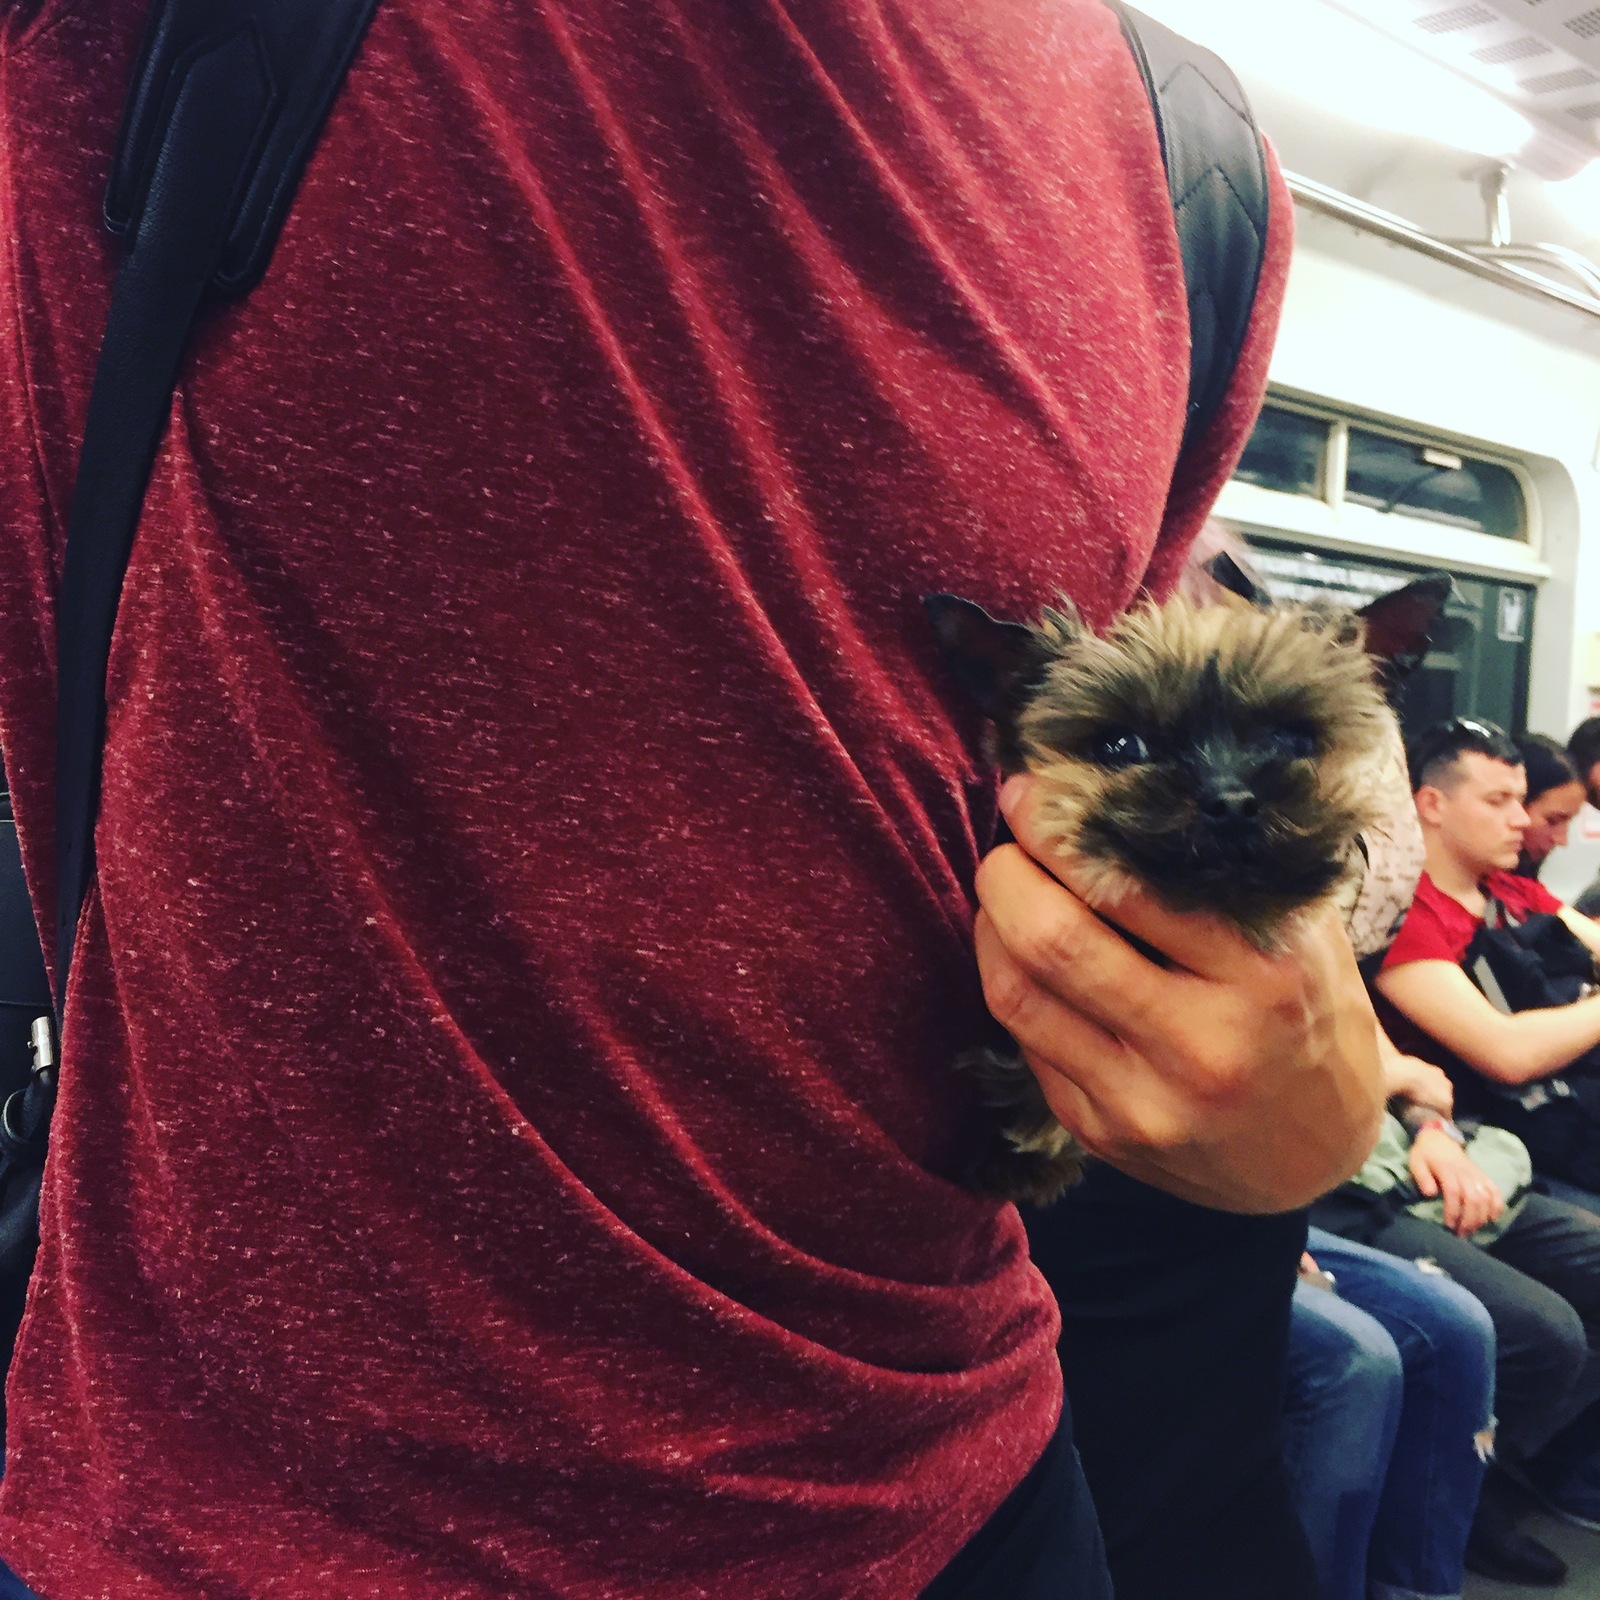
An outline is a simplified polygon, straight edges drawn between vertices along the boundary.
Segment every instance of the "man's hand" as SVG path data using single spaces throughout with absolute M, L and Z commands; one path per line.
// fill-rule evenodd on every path
M 1171 962 L 1165 968 L 1136 950 L 1071 891 L 1082 879 L 1081 865 L 1054 854 L 1039 832 L 1030 780 L 1013 780 L 1004 791 L 1005 813 L 1019 844 L 999 847 L 979 867 L 976 942 L 980 972 L 990 1010 L 1015 1038 L 1056 1116 L 1090 1152 L 1142 1181 L 1197 1203 L 1244 1213 L 1271 1213 L 1306 1204 L 1353 1173 L 1374 1147 L 1384 1095 L 1374 1019 L 1341 923 L 1331 911 L 1308 920 L 1285 952 L 1264 956 L 1217 916 L 1173 913 L 1147 894 L 1132 892 L 1107 913 Z
M 1399 1097 L 1415 1105 L 1428 1107 L 1449 1117 L 1453 1108 L 1453 1085 L 1447 1074 L 1440 1068 L 1417 1057 L 1398 1052 L 1380 1030 L 1379 1041 L 1382 1060 L 1385 1093 L 1389 1098 Z
M 1504 1198 L 1495 1183 L 1473 1163 L 1464 1149 L 1438 1128 L 1424 1127 L 1413 1140 L 1409 1156 L 1410 1171 L 1420 1193 L 1427 1198 L 1443 1197 L 1445 1225 L 1461 1237 L 1468 1237 L 1484 1224 L 1497 1218 L 1504 1209 Z

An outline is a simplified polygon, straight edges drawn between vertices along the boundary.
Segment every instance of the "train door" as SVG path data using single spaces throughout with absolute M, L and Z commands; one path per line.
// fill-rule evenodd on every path
M 1532 584 L 1503 581 L 1454 571 L 1455 592 L 1434 632 L 1432 648 L 1406 686 L 1400 716 L 1407 735 L 1459 715 L 1477 715 L 1518 734 L 1527 726 L 1529 668 L 1536 590 Z M 1256 531 L 1247 539 L 1264 582 L 1277 598 L 1326 601 L 1355 608 L 1438 567 L 1321 550 Z

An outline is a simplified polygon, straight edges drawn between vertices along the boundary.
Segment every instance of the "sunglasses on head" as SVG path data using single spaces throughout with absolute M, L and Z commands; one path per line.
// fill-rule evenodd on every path
M 1505 731 L 1496 725 L 1481 719 L 1462 716 L 1452 720 L 1445 731 L 1450 734 L 1462 733 L 1488 740 L 1506 740 L 1508 736 Z

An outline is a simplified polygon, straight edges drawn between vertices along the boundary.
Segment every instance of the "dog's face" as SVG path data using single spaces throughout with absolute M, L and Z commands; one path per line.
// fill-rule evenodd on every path
M 1001 765 L 1039 778 L 1046 824 L 1056 843 L 1092 865 L 1091 898 L 1110 908 L 1131 879 L 1148 886 L 1176 910 L 1211 910 L 1239 926 L 1256 944 L 1270 948 L 1290 917 L 1326 896 L 1347 873 L 1356 834 L 1376 813 L 1388 714 L 1362 641 L 1362 625 L 1348 614 L 1227 604 L 1197 609 L 1184 599 L 1134 609 L 1097 638 L 1068 610 L 1047 612 L 1036 630 L 995 622 L 968 603 L 942 597 L 928 606 L 947 652 L 996 724 Z
M 1226 605 L 1197 610 L 1182 600 L 1133 611 L 1101 639 L 1068 625 L 1051 628 L 1051 660 L 1017 722 L 1026 767 L 1043 779 L 1047 823 L 1058 842 L 1102 866 L 1102 893 L 1113 900 L 1124 875 L 1151 886 L 1176 909 L 1217 911 L 1265 943 L 1291 913 L 1323 897 L 1344 875 L 1355 835 L 1373 817 L 1373 757 L 1384 741 L 1384 705 L 1350 620 Z

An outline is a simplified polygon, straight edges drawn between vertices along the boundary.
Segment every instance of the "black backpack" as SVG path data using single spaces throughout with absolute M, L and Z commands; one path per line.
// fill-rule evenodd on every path
M 1600 1046 L 1595 1046 L 1556 1073 L 1524 1085 L 1504 1085 L 1491 1082 L 1460 1064 L 1452 1073 L 1460 1096 L 1485 1120 L 1514 1132 L 1526 1144 L 1537 1174 L 1563 1180 L 1591 1192 L 1600 1192 Z M 1567 1005 L 1594 991 L 1597 963 L 1589 950 L 1555 914 L 1537 913 L 1516 924 L 1492 898 L 1484 919 L 1461 961 L 1468 976 L 1496 1009 L 1506 1014 Z
M 126 247 L 95 374 L 73 499 L 58 622 L 56 994 L 64 996 L 78 918 L 91 880 L 105 710 L 104 677 L 122 581 L 148 480 L 192 328 L 210 304 L 248 292 L 264 273 L 301 174 L 378 0 L 158 0 L 146 29 L 120 130 L 105 205 L 105 224 Z M 1225 397 L 1249 327 L 1266 244 L 1269 184 L 1263 149 L 1242 90 L 1223 62 L 1112 0 L 1150 98 L 1164 156 L 1186 279 L 1191 329 L 1191 365 L 1183 451 L 1196 447 Z M 54 1011 L 8 804 L 0 824 L 0 1365 L 8 1360 L 37 1244 L 37 1204 L 56 1079 Z

